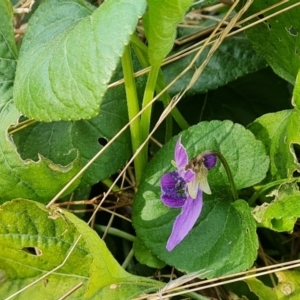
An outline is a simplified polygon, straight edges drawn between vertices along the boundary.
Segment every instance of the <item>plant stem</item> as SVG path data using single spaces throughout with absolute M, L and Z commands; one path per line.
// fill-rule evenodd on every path
M 147 55 L 148 49 L 146 45 L 142 43 L 142 42 L 136 35 L 132 35 L 131 38 L 132 45 L 135 52 L 143 68 L 147 68 L 150 64 L 148 60 Z M 175 107 L 172 111 L 171 114 L 174 119 L 182 130 L 188 129 L 189 125 L 182 115 L 179 110 Z M 162 71 L 160 70 L 158 74 L 156 88 L 156 92 L 159 93 L 164 89 L 166 85 L 164 79 Z M 168 93 L 164 92 L 160 97 L 165 107 L 168 105 L 171 99 Z
M 126 258 L 122 264 L 123 265 L 121 265 L 123 269 L 126 269 L 132 260 L 133 258 L 134 253 L 133 248 L 132 248 L 128 254 Z
M 135 240 L 135 236 L 132 235 L 118 229 L 111 227 L 107 229 L 107 228 L 108 227 L 101 225 L 97 225 L 96 223 L 95 228 L 96 230 L 100 232 L 105 232 L 107 230 L 107 233 L 121 238 L 124 239 L 129 240 L 127 241 L 133 242 Z
M 136 116 L 139 111 L 139 106 L 137 93 L 133 67 L 130 48 L 130 45 L 127 45 L 124 52 L 121 60 L 122 62 L 123 73 L 124 77 L 125 87 L 127 102 L 129 121 L 130 121 Z M 131 123 L 130 127 L 133 153 L 138 149 L 142 142 L 140 130 L 140 119 L 138 118 Z M 144 158 L 141 153 L 136 156 L 134 160 L 135 173 L 137 185 L 140 181 L 141 177 L 146 162 Z
M 153 98 L 154 93 L 158 74 L 160 67 L 159 65 L 155 66 L 152 66 L 148 75 L 147 83 L 145 88 L 142 106 L 144 108 Z M 142 134 L 142 140 L 145 140 L 149 134 L 150 126 L 151 119 L 152 105 L 145 110 L 141 116 L 141 120 L 140 125 Z M 142 150 L 143 154 L 142 155 L 143 157 L 147 157 L 148 146 L 146 145 Z
M 113 181 L 109 178 L 108 179 L 102 180 L 102 183 L 108 187 L 109 188 L 113 185 Z M 121 191 L 120 190 L 120 188 L 116 185 L 115 184 L 112 188 L 112 191 L 117 192 Z
M 209 150 L 204 152 L 199 155 L 200 157 L 204 157 L 211 154 L 216 155 L 220 160 L 223 165 L 225 170 L 230 184 L 232 195 L 234 200 L 236 200 L 238 199 L 238 195 L 234 180 L 229 166 L 225 158 L 220 152 L 213 150 Z
M 232 195 L 234 200 L 236 200 L 238 199 L 238 195 L 234 180 L 229 166 L 226 160 L 223 155 L 219 152 L 217 151 L 213 151 L 213 155 L 214 153 L 220 160 L 223 165 L 225 170 L 230 184 Z

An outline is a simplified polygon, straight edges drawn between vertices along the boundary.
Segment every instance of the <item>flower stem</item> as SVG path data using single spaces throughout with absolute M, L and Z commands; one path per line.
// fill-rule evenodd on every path
M 133 119 L 139 111 L 139 106 L 137 93 L 133 67 L 130 48 L 130 45 L 127 45 L 121 59 L 124 78 L 127 102 L 129 121 Z M 132 146 L 133 154 L 138 149 L 142 142 L 140 130 L 140 119 L 138 118 L 132 122 L 130 126 Z M 146 161 L 145 157 L 141 153 L 136 156 L 134 161 L 135 173 L 136 178 L 136 182 L 139 183 Z
M 223 165 L 227 175 L 230 185 L 232 194 L 234 201 L 238 199 L 238 195 L 234 180 L 229 166 L 225 158 L 220 152 L 216 151 L 206 151 L 200 155 L 204 156 L 208 154 L 213 154 L 217 156 L 220 160 Z

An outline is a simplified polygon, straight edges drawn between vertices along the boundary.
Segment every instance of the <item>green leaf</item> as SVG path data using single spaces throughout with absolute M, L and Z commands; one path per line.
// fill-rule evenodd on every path
M 18 53 L 17 48 L 15 42 L 13 24 L 13 12 L 11 4 L 9 0 L 0 1 L 0 17 L 1 21 L 0 32 L 0 109 L 2 104 L 3 104 L 11 98 L 11 87 L 12 87 L 15 74 L 16 63 Z
M 269 19 L 259 24 L 252 27 L 246 31 L 246 34 L 252 43 L 256 51 L 264 58 L 277 74 L 291 83 L 294 84 L 300 67 L 300 41 L 298 37 L 300 33 L 300 21 L 299 17 L 300 9 L 300 5 L 285 12 L 280 13 L 276 16 Z M 263 0 L 255 0 L 245 14 L 245 17 L 252 15 L 279 2 L 276 0 L 271 0 L 267 1 Z M 280 11 L 298 2 L 298 0 L 290 0 L 290 1 L 258 16 L 259 19 Z
M 284 184 L 280 186 L 278 190 L 273 191 L 269 196 L 275 196 L 275 198 L 272 202 L 268 203 L 264 203 L 260 206 L 255 207 L 252 213 L 254 217 L 260 226 L 265 227 L 278 232 L 282 232 L 286 231 L 290 232 L 293 231 L 294 226 L 297 220 L 300 216 L 300 205 L 299 201 L 300 195 L 299 189 L 296 183 L 291 184 Z
M 199 78 L 187 93 L 187 95 L 200 94 L 227 84 L 227 83 L 232 81 L 247 74 L 266 67 L 266 62 L 261 57 L 257 55 L 250 43 L 243 35 L 238 35 L 224 40 L 209 62 Z M 163 68 L 164 76 L 167 82 L 170 82 L 189 65 L 195 54 L 191 54 L 179 60 L 169 64 Z M 194 74 L 194 69 L 192 68 L 181 77 L 176 82 L 169 90 L 173 95 L 181 92 L 188 84 Z M 196 61 L 194 66 L 198 68 L 205 59 L 209 50 L 208 46 Z
M 160 150 L 148 165 L 133 204 L 133 222 L 137 235 L 151 252 L 167 263 L 183 271 L 192 272 L 202 269 L 209 270 L 208 277 L 218 276 L 247 269 L 251 266 L 255 258 L 258 245 L 255 230 L 255 223 L 247 203 L 242 200 L 232 202 L 227 178 L 223 166 L 218 162 L 216 166 L 209 171 L 208 180 L 213 195 L 204 195 L 204 205 L 200 216 L 194 227 L 184 240 L 171 252 L 166 251 L 166 244 L 171 232 L 173 223 L 176 217 L 180 213 L 180 209 L 171 209 L 163 205 L 161 199 L 160 178 L 165 173 L 174 170 L 170 161 L 174 158 L 175 143 L 179 137 L 175 137 Z M 190 159 L 207 150 L 215 150 L 220 152 L 226 159 L 231 169 L 237 188 L 241 189 L 256 184 L 264 178 L 268 169 L 269 161 L 263 146 L 250 132 L 240 125 L 227 121 L 213 121 L 200 123 L 181 133 L 182 143 L 186 148 Z
M 14 99 L 18 108 L 28 117 L 43 121 L 64 120 L 75 120 L 94 117 L 99 113 L 99 107 L 107 88 L 107 84 L 117 66 L 123 50 L 135 28 L 139 17 L 143 14 L 146 7 L 146 1 L 124 0 L 107 0 L 97 9 L 93 11 L 92 7 L 85 1 L 81 0 L 70 1 L 66 0 L 48 0 L 41 4 L 31 18 L 21 47 L 14 88 Z
M 288 178 L 292 177 L 294 172 L 296 171 L 300 172 L 300 166 L 294 149 L 300 144 L 299 130 L 300 124 L 300 113 L 295 110 L 286 110 L 281 112 L 266 114 L 259 118 L 249 125 L 248 128 L 254 133 L 257 138 L 263 142 L 270 157 L 270 166 L 269 177 L 274 180 Z
M 159 269 L 163 268 L 166 264 L 155 256 L 144 244 L 141 240 L 140 238 L 136 238 L 133 245 L 134 253 L 136 258 L 140 263 L 148 266 L 152 268 L 156 268 Z
M 79 151 L 81 158 L 80 163 L 82 168 L 102 147 L 98 140 L 103 144 L 110 140 L 125 126 L 128 121 L 126 99 L 123 86 L 119 86 L 112 89 L 109 89 L 104 97 L 100 114 L 96 117 L 89 120 L 83 120 L 72 122 L 65 121 L 46 123 L 38 123 L 18 132 L 13 137 L 23 159 L 28 158 L 36 160 L 38 157 L 38 153 L 58 164 L 68 164 L 75 158 L 67 154 L 74 148 Z M 107 178 L 123 166 L 131 154 L 131 146 L 129 132 L 127 131 L 114 142 L 109 147 L 87 170 L 83 175 L 81 181 L 81 185 L 91 185 Z
M 74 176 L 79 171 L 80 165 L 80 160 L 78 154 L 74 153 L 74 161 L 64 166 L 55 164 L 52 161 L 41 156 L 38 157 L 38 161 L 34 162 L 30 160 L 22 160 L 10 138 L 7 133 L 7 130 L 10 125 L 15 124 L 19 116 L 19 113 L 12 102 L 10 101 L 0 109 L 0 120 L 1 124 L 0 131 L 0 167 L 1 171 L 0 182 L 0 203 L 16 198 L 23 197 L 30 198 L 37 201 L 46 203 L 62 189 Z M 78 179 L 66 193 L 70 193 L 79 183 Z
M 6 21 L 0 30 L 0 63 L 2 67 L 0 69 L 0 120 L 1 124 L 0 131 L 0 168 L 1 172 L 0 181 L 0 203 L 19 197 L 29 198 L 43 202 L 47 202 L 62 189 L 67 182 L 79 171 L 79 158 L 75 151 L 73 151 L 75 161 L 65 166 L 56 165 L 51 161 L 39 155 L 37 163 L 29 160 L 23 161 L 17 152 L 15 147 L 7 133 L 9 126 L 15 124 L 20 114 L 15 107 L 12 101 L 12 87 L 16 63 L 17 50 L 14 40 L 14 36 L 12 24 L 12 13 L 10 4 L 3 0 L 0 5 L 0 11 L 1 17 Z M 74 189 L 79 182 L 78 180 L 70 189 Z
M 250 278 L 245 280 L 252 292 L 253 292 L 261 299 L 279 299 L 298 300 L 300 291 L 300 275 L 299 271 L 291 271 L 287 271 L 275 272 L 278 279 L 278 284 L 273 288 L 269 287 L 259 280 L 255 278 Z
M 145 292 L 159 287 L 160 283 L 144 278 L 133 276 L 128 273 L 119 266 L 106 247 L 104 242 L 99 237 L 88 225 L 70 213 L 57 209 L 47 210 L 43 205 L 27 200 L 14 200 L 1 206 L 0 213 L 0 254 L 1 278 L 0 293 L 2 297 L 6 297 L 18 291 L 22 288 L 36 280 L 63 263 L 72 247 L 76 245 L 65 263 L 54 272 L 19 294 L 18 299 L 37 299 L 42 295 L 47 295 L 48 299 L 58 299 L 78 284 L 82 283 L 81 287 L 72 294 L 73 299 L 131 299 Z M 78 243 L 74 245 L 79 236 L 82 235 Z
M 149 46 L 148 50 L 149 60 L 152 65 L 160 65 L 163 60 L 171 50 L 173 46 L 176 35 L 176 30 L 178 23 L 182 21 L 185 13 L 189 7 L 194 1 L 192 0 L 167 0 L 163 1 L 157 0 L 148 0 L 148 9 L 143 19 L 143 23 L 145 30 Z

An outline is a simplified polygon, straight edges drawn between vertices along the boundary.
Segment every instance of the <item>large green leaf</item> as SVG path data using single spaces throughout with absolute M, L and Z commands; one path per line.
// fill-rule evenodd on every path
M 269 65 L 273 68 L 276 73 L 294 85 L 297 74 L 300 68 L 300 55 L 299 57 L 300 45 L 299 35 L 300 33 L 300 21 L 299 17 L 300 9 L 300 5 L 290 10 L 283 12 L 272 18 L 252 27 L 246 31 L 246 34 L 252 43 L 255 49 L 261 56 L 265 58 Z M 276 0 L 255 0 L 247 11 L 245 16 L 250 16 L 279 2 Z M 279 11 L 298 2 L 298 0 L 291 0 L 268 12 L 259 15 L 258 18 L 262 18 Z
M 167 0 L 163 1 L 157 0 L 148 0 L 148 9 L 143 19 L 143 23 L 148 41 L 149 47 L 148 53 L 149 57 L 149 60 L 152 65 L 160 65 L 163 60 L 171 50 L 173 46 L 176 35 L 176 28 L 178 24 L 183 18 L 186 11 L 193 2 L 193 0 Z
M 81 158 L 81 168 L 103 147 L 98 140 L 103 144 L 107 141 L 111 140 L 123 127 L 128 121 L 126 99 L 123 85 L 118 87 L 108 90 L 103 100 L 100 113 L 98 116 L 89 120 L 83 120 L 71 122 L 64 121 L 47 123 L 38 123 L 14 134 L 14 139 L 23 158 L 30 158 L 36 160 L 40 154 L 58 164 L 69 164 L 74 158 L 67 154 L 74 148 L 79 151 Z M 125 164 L 131 153 L 131 148 L 129 132 L 124 133 L 116 141 L 112 143 L 106 151 L 91 165 L 83 175 L 81 181 L 81 185 L 87 184 L 90 185 L 107 178 L 114 173 Z
M 1 278 L 0 293 L 2 297 L 6 298 L 47 273 L 62 264 L 72 247 L 76 245 L 65 263 L 57 270 L 26 290 L 20 293 L 17 299 L 37 299 L 42 295 L 47 295 L 45 299 L 58 299 L 78 284 L 82 283 L 81 287 L 72 294 L 72 299 L 132 299 L 136 296 L 159 287 L 160 283 L 131 275 L 121 268 L 112 256 L 99 236 L 81 220 L 68 212 L 53 209 L 49 211 L 42 205 L 28 200 L 15 200 L 1 205 L 0 214 L 0 252 Z M 78 243 L 74 244 L 80 234 L 82 235 Z
M 167 208 L 160 199 L 160 179 L 162 175 L 174 169 L 171 162 L 174 156 L 175 143 L 178 137 L 173 137 L 156 155 L 148 165 L 134 201 L 133 210 L 133 223 L 138 236 L 153 253 L 168 264 L 173 265 L 177 268 L 189 272 L 193 272 L 201 269 L 210 270 L 208 277 L 218 276 L 222 274 L 243 270 L 251 266 L 256 256 L 257 245 L 257 239 L 255 231 L 255 223 L 247 203 L 242 200 L 232 202 L 228 181 L 223 166 L 219 163 L 209 172 L 208 180 L 212 190 L 212 196 L 204 195 L 204 206 L 199 219 L 187 237 L 171 252 L 166 251 L 166 244 L 172 228 L 173 223 L 180 210 Z M 240 125 L 227 121 L 214 121 L 210 122 L 203 122 L 181 133 L 182 142 L 191 158 L 206 150 L 215 150 L 221 152 L 226 159 L 232 171 L 237 188 L 241 189 L 256 184 L 264 178 L 268 169 L 269 161 L 262 144 L 250 132 Z
M 146 1 L 124 0 L 107 0 L 97 9 L 93 11 L 92 7 L 85 1 L 81 0 L 70 1 L 66 0 L 48 0 L 41 4 L 31 18 L 21 47 L 14 89 L 14 98 L 17 106 L 26 116 L 42 121 L 65 120 L 75 120 L 94 117 L 99 113 L 99 107 L 113 72 L 116 68 L 123 50 L 135 28 L 139 17 L 143 14 L 146 7 Z
M 200 94 L 227 84 L 228 83 L 247 74 L 266 67 L 266 62 L 261 57 L 257 55 L 250 43 L 243 35 L 238 35 L 224 40 L 209 62 L 199 78 L 187 93 L 187 95 Z M 170 82 L 189 65 L 195 54 L 191 54 L 164 67 L 163 71 L 166 81 Z M 188 84 L 194 74 L 194 69 L 192 68 L 176 81 L 169 90 L 171 94 L 176 94 L 181 92 Z M 195 67 L 199 67 L 205 59 L 210 48 L 206 48 L 195 62 Z
M 14 145 L 7 132 L 9 126 L 15 124 L 18 119 L 20 114 L 15 107 L 12 101 L 12 87 L 15 70 L 17 53 L 16 46 L 14 42 L 14 36 L 12 24 L 12 13 L 10 5 L 7 1 L 1 1 L 0 8 L 1 20 L 6 20 L 1 27 L 0 42 L 0 62 L 1 66 L 0 71 L 0 166 L 1 173 L 0 180 L 0 203 L 14 198 L 23 197 L 27 197 L 39 201 L 47 202 L 57 193 L 61 190 L 64 185 L 79 171 L 79 157 L 72 163 L 66 166 L 56 165 L 51 161 L 40 156 L 39 155 L 37 163 L 29 160 L 23 161 L 18 154 Z M 77 154 L 73 150 L 75 160 Z
M 296 110 L 286 110 L 281 112 L 266 114 L 259 118 L 249 125 L 249 129 L 254 133 L 257 138 L 263 142 L 267 150 L 267 152 L 270 156 L 270 162 L 271 160 L 269 176 L 273 179 L 282 179 L 292 177 L 294 172 L 296 171 L 300 172 L 300 167 L 294 147 L 300 145 L 300 138 L 299 134 L 300 122 L 300 113 Z

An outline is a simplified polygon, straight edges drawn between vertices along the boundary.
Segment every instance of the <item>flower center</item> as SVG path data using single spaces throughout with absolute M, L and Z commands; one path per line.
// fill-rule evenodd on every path
M 185 189 L 186 185 L 186 182 L 180 177 L 178 177 L 175 185 L 176 194 L 179 196 L 185 195 L 186 193 Z

